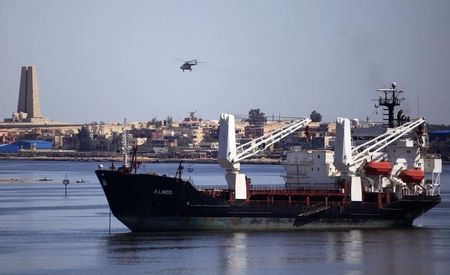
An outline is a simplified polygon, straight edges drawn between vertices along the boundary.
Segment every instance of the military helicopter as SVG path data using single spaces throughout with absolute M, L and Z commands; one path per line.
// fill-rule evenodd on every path
M 185 63 L 181 65 L 180 68 L 183 72 L 186 70 L 192 71 L 192 66 L 194 66 L 200 63 L 207 63 L 205 62 L 201 62 L 196 59 L 186 61 L 178 59 L 179 60 Z

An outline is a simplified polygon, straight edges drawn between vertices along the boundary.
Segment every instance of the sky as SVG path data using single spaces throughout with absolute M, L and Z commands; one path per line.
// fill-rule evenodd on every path
M 121 121 L 125 117 L 131 121 L 149 121 L 153 118 L 164 119 L 170 116 L 177 120 L 186 117 L 190 111 L 197 111 L 197 116 L 207 119 L 218 119 L 221 111 L 243 116 L 251 109 L 258 108 L 268 116 L 307 117 L 314 109 L 322 114 L 324 121 L 333 121 L 338 116 L 381 121 L 381 110 L 377 111 L 372 100 L 377 97 L 377 88 L 386 88 L 395 80 L 399 89 L 405 91 L 404 112 L 411 117 L 424 116 L 430 123 L 450 125 L 450 0 L 311 1 L 288 0 L 172 1 L 154 1 L 138 0 L 120 1 L 68 0 L 64 1 L 0 0 L 0 119 L 9 118 L 17 107 L 21 65 L 37 65 L 43 116 L 54 120 L 75 123 Z M 192 72 L 179 70 L 180 60 L 195 59 L 206 62 L 193 67 Z

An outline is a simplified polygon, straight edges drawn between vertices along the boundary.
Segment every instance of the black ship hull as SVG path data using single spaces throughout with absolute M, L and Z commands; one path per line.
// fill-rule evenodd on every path
M 345 201 L 345 197 L 333 196 L 328 201 L 328 195 L 319 195 L 311 192 L 311 200 L 305 202 L 286 200 L 281 196 L 269 196 L 264 200 L 256 195 L 245 201 L 237 201 L 230 199 L 232 195 L 226 197 L 228 190 L 223 190 L 219 193 L 199 191 L 188 182 L 171 177 L 146 174 L 130 174 L 117 171 L 97 170 L 96 174 L 106 195 L 110 208 L 115 217 L 133 232 L 208 230 L 287 230 L 349 228 L 374 228 L 411 227 L 415 219 L 438 204 L 441 200 L 439 196 L 411 196 L 383 204 L 372 202 L 355 203 Z

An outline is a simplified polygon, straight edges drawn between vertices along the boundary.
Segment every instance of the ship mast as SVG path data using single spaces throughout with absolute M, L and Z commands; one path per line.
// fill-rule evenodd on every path
M 400 90 L 397 90 L 397 86 L 396 82 L 392 82 L 391 87 L 393 88 L 383 89 L 376 89 L 383 94 L 379 95 L 378 102 L 379 106 L 383 106 L 386 108 L 382 111 L 387 111 L 387 113 L 382 112 L 384 117 L 383 120 L 388 122 L 388 127 L 392 128 L 401 124 L 402 120 L 401 116 L 404 111 L 400 110 L 397 119 L 397 125 L 394 125 L 394 111 L 395 107 L 400 105 L 400 102 L 404 100 L 404 98 L 399 98 L 399 94 L 404 92 Z
M 129 166 L 129 160 L 128 152 L 129 148 L 128 141 L 128 133 L 126 129 L 126 118 L 124 118 L 123 125 L 123 131 L 122 142 L 123 148 L 122 146 L 123 160 L 123 166 L 124 168 L 128 168 Z

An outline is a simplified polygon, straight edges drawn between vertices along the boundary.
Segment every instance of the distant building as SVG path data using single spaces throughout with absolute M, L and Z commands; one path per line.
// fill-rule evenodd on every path
M 8 144 L 14 142 L 16 138 L 17 133 L 16 132 L 8 131 L 1 131 L 0 129 L 0 144 Z
M 1 145 L 0 146 L 0 153 L 18 153 L 20 149 L 17 145 L 11 144 L 3 144 Z
M 187 117 L 180 123 L 181 133 L 184 136 L 192 140 L 192 145 L 195 147 L 199 147 L 201 142 L 202 142 L 204 137 L 203 128 L 203 120 L 196 117 L 195 116 L 195 112 L 191 112 L 189 113 L 189 117 Z
M 265 132 L 264 126 L 253 126 L 249 125 L 244 128 L 245 136 L 245 138 L 250 139 L 254 139 L 262 136 L 266 133 Z
M 52 149 L 52 142 L 45 141 L 41 140 L 22 140 L 10 144 L 0 145 L 0 153 L 17 153 L 21 150 L 48 150 Z
M 430 149 L 430 153 L 440 154 L 443 160 L 449 161 L 450 159 L 450 130 L 448 129 L 442 129 L 444 130 L 440 130 L 432 131 L 429 135 Z
M 12 144 L 19 146 L 20 149 L 25 149 L 34 150 L 32 149 L 41 150 L 45 150 L 52 149 L 52 142 L 41 140 L 21 140 L 14 143 Z
M 434 131 L 429 134 L 429 138 L 430 142 L 433 141 L 438 141 L 449 142 L 450 140 L 450 130 L 438 130 Z

